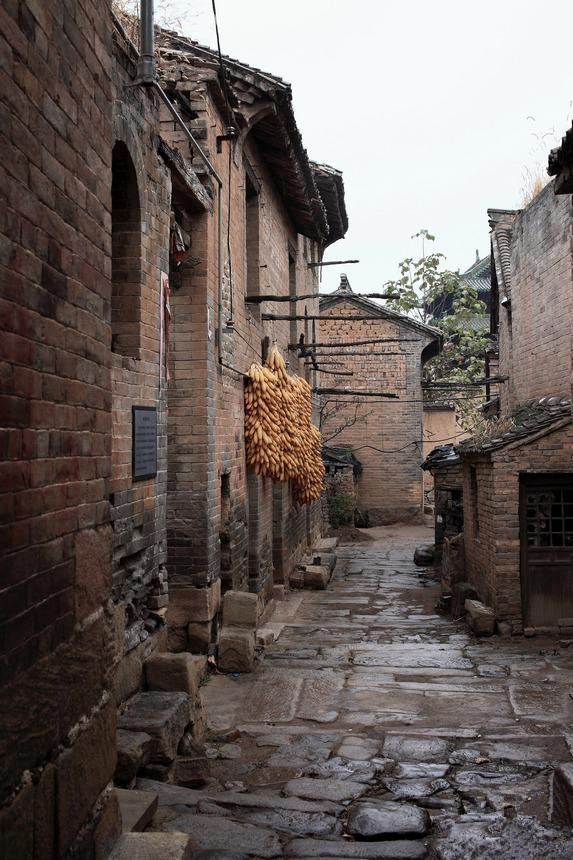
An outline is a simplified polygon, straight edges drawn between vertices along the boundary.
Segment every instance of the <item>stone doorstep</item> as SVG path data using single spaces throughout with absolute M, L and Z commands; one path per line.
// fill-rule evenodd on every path
M 118 729 L 125 729 L 135 732 L 144 732 L 151 736 L 153 741 L 152 759 L 164 762 L 170 762 L 175 758 L 178 745 L 190 720 L 189 696 L 185 693 L 150 691 L 136 694 L 130 701 L 125 712 L 118 717 Z
M 124 833 L 117 842 L 108 860 L 160 860 L 192 860 L 194 853 L 190 837 L 187 833 L 164 832 L 152 832 L 148 833 Z
M 115 791 L 119 804 L 121 814 L 122 826 L 123 833 L 132 832 L 143 832 L 153 818 L 158 806 L 158 794 L 154 792 L 116 788 Z

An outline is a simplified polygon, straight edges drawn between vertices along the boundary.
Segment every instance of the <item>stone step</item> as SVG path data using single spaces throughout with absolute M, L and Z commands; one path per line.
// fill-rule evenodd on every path
M 135 832 L 142 832 L 151 821 L 157 809 L 158 803 L 158 794 L 154 792 L 116 788 L 115 791 L 118 799 L 122 821 L 122 830 L 124 833 Z
M 136 694 L 129 702 L 127 709 L 118 719 L 118 728 L 138 732 L 144 732 L 153 738 L 152 759 L 163 762 L 170 762 L 175 758 L 178 745 L 190 720 L 190 709 L 189 696 L 182 692 L 169 692 L 149 691 Z
M 154 740 L 147 732 L 131 731 L 124 729 L 117 729 L 117 761 L 114 779 L 120 783 L 129 784 L 140 768 L 149 762 L 154 748 Z
M 328 538 L 322 538 L 317 541 L 314 546 L 313 550 L 319 551 L 330 552 L 334 552 L 334 551 L 338 545 L 339 540 L 338 537 L 332 537 Z
M 108 860 L 159 860 L 192 860 L 195 854 L 189 834 L 185 833 L 168 832 L 164 833 L 155 832 L 151 833 L 124 833 L 117 842 Z

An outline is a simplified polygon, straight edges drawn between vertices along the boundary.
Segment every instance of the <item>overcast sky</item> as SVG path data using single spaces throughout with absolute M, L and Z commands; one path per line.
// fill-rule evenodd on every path
M 409 237 L 422 227 L 437 235 L 436 248 L 446 253 L 449 268 L 464 270 L 474 261 L 476 248 L 483 257 L 489 250 L 487 207 L 512 208 L 521 206 L 525 171 L 545 168 L 547 151 L 559 140 L 572 120 L 573 78 L 569 38 L 573 30 L 572 0 L 481 0 L 471 3 L 458 0 L 290 0 L 281 3 L 264 0 L 216 0 L 222 52 L 280 76 L 292 84 L 295 114 L 310 158 L 330 164 L 343 171 L 350 225 L 346 239 L 336 243 L 328 252 L 326 260 L 358 258 L 360 263 L 346 268 L 353 289 L 374 290 L 396 275 L 399 260 L 420 253 L 420 246 Z M 174 0 L 169 4 L 190 37 L 215 47 L 211 0 Z M 323 288 L 336 288 L 343 266 L 324 269 Z

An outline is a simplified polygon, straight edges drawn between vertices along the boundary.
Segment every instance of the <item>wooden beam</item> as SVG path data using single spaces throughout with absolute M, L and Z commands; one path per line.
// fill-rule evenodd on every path
M 333 297 L 335 293 L 318 293 L 292 296 L 267 294 L 248 295 L 244 298 L 246 303 L 255 304 L 260 304 L 264 302 L 292 302 L 303 301 L 312 299 L 329 298 Z M 357 298 L 365 298 L 392 299 L 398 297 L 394 293 L 378 293 L 358 294 L 354 293 L 353 296 Z
M 315 268 L 324 266 L 339 265 L 351 264 L 355 264 L 361 262 L 358 260 L 344 260 L 340 261 L 318 262 L 310 262 L 306 264 L 310 268 Z
M 292 350 L 295 349 L 321 348 L 336 349 L 373 344 L 387 343 L 410 342 L 418 343 L 420 338 L 383 337 L 379 338 L 354 341 L 348 341 L 340 343 L 330 342 L 300 342 L 288 344 L 288 348 Z
M 325 370 L 320 363 L 315 368 L 319 373 L 323 374 L 329 374 L 339 376 L 354 376 L 353 372 L 334 370 Z
M 300 321 L 309 320 L 332 321 L 371 321 L 375 320 L 381 322 L 387 322 L 384 318 L 378 315 L 362 315 L 358 316 L 346 315 L 294 315 L 284 314 L 286 315 L 263 313 L 260 318 L 264 321 Z
M 414 353 L 397 352 L 399 351 L 379 352 L 358 351 L 348 352 L 333 352 L 325 352 L 324 355 L 329 357 L 334 356 L 344 356 L 350 358 L 359 357 L 363 356 L 368 357 L 372 356 L 377 357 L 394 356 L 411 355 Z M 321 357 L 315 352 L 308 351 L 305 355 L 315 355 L 318 361 L 322 361 Z M 304 355 L 300 357 L 305 357 Z
M 320 394 L 332 394 L 356 397 L 380 397 L 385 398 L 398 399 L 398 395 L 393 393 L 381 392 L 375 392 L 356 390 L 352 390 L 332 388 L 324 388 L 320 387 L 318 388 L 313 388 L 313 392 Z

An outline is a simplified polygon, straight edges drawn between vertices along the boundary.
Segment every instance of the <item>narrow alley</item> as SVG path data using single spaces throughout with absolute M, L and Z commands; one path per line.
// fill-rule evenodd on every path
M 326 591 L 289 592 L 265 627 L 277 636 L 252 675 L 213 675 L 202 689 L 207 719 L 209 774 L 201 791 L 139 778 L 136 788 L 158 794 L 160 803 L 147 830 L 189 834 L 194 849 L 221 858 L 258 857 L 465 858 L 563 858 L 573 856 L 571 832 L 552 829 L 551 812 L 562 800 L 551 776 L 556 766 L 571 761 L 573 665 L 569 651 L 552 640 L 491 638 L 478 640 L 465 625 L 435 612 L 440 590 L 430 570 L 413 564 L 413 549 L 430 534 L 422 526 L 394 526 L 368 530 L 376 539 L 338 547 L 336 571 Z

